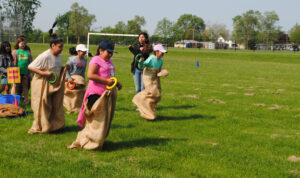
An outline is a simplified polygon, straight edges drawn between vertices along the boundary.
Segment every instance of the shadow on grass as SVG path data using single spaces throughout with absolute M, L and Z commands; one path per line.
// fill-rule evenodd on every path
M 154 121 L 169 121 L 174 120 L 172 121 L 188 120 L 201 119 L 205 119 L 209 120 L 216 119 L 216 117 L 215 116 L 203 115 L 195 114 L 197 115 L 183 116 L 157 116 L 156 120 Z
M 130 149 L 140 147 L 144 147 L 160 145 L 164 145 L 168 143 L 169 141 L 174 140 L 187 140 L 185 139 L 179 139 L 161 138 L 146 138 L 142 139 L 134 140 L 130 141 L 116 142 L 106 141 L 103 146 L 102 151 L 107 152 L 109 152 L 117 150 Z
M 81 127 L 76 125 L 71 125 L 73 126 L 67 126 L 63 128 L 53 132 L 50 133 L 55 134 L 61 134 L 69 132 L 78 132 L 82 130 L 82 128 Z
M 181 105 L 179 106 L 158 106 L 157 109 L 158 110 L 173 109 L 188 109 L 196 107 L 197 106 L 189 105 Z
M 190 109 L 195 107 L 197 106 L 189 105 L 182 105 L 180 106 L 160 106 L 156 109 L 158 110 L 173 109 Z M 136 111 L 136 107 L 135 107 L 131 109 L 127 108 L 116 108 L 116 111 Z

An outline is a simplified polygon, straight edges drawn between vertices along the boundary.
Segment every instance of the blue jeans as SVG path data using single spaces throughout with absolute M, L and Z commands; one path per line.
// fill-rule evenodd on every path
M 138 93 L 143 90 L 144 90 L 144 87 L 142 79 L 142 71 L 135 68 L 135 73 L 133 75 L 135 85 L 136 91 L 136 93 Z

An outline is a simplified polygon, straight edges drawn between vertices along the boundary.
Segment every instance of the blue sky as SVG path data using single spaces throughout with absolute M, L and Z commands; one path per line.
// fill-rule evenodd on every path
M 148 1 L 142 0 L 61 0 L 41 0 L 43 6 L 39 9 L 34 22 L 34 26 L 47 32 L 55 18 L 58 14 L 62 14 L 69 10 L 71 5 L 76 2 L 88 9 L 89 13 L 95 15 L 97 20 L 94 24 L 92 28 L 97 29 L 109 26 L 114 26 L 119 21 L 126 22 L 131 19 L 136 15 L 144 16 L 147 24 L 142 28 L 147 30 L 152 35 L 157 25 L 157 22 L 165 17 L 170 20 L 175 22 L 181 14 L 192 14 L 202 18 L 207 24 L 212 23 L 222 23 L 226 25 L 229 30 L 232 30 L 232 18 L 245 12 L 250 9 L 257 10 L 261 12 L 270 11 L 275 11 L 279 16 L 280 20 L 278 24 L 282 27 L 282 30 L 287 31 L 300 21 L 300 0 L 220 0 L 152 0 Z

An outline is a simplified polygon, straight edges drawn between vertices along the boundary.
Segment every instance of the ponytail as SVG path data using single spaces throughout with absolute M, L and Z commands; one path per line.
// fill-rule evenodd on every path
M 50 41 L 50 46 L 51 48 L 52 44 L 56 44 L 55 45 L 59 43 L 63 42 L 63 39 L 59 37 L 54 33 L 53 32 L 53 28 L 56 26 L 57 22 L 58 21 L 55 21 L 52 26 L 53 27 L 49 30 L 49 34 L 52 39 Z
M 69 47 L 69 53 L 72 55 L 77 55 L 78 54 L 75 47 L 71 47 L 70 49 Z

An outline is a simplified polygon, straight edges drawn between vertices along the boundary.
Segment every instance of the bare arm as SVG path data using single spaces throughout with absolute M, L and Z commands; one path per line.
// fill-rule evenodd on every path
M 114 80 L 110 79 L 106 79 L 101 77 L 97 74 L 99 67 L 100 66 L 95 65 L 91 65 L 93 64 L 89 65 L 88 69 L 87 76 L 89 80 L 92 80 L 98 83 L 106 85 L 112 85 L 114 82 Z
M 42 76 L 49 77 L 53 76 L 52 75 L 50 71 L 45 71 L 33 68 L 28 67 L 29 70 Z
M 17 58 L 17 52 L 18 51 L 14 50 L 12 51 L 13 63 L 16 67 L 18 65 L 17 62 L 18 61 Z

